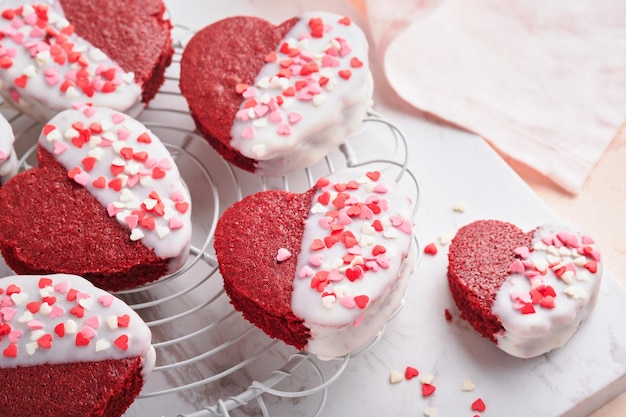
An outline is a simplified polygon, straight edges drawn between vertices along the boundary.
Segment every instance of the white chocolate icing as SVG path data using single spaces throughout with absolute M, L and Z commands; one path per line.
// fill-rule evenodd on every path
M 178 270 L 186 261 L 191 238 L 191 199 L 181 180 L 177 166 L 171 155 L 159 139 L 142 124 L 129 116 L 110 109 L 84 106 L 79 109 L 72 109 L 61 112 L 46 124 L 39 139 L 39 144 L 56 158 L 68 171 L 68 176 L 86 188 L 129 232 L 129 239 L 141 241 L 163 259 L 169 259 L 169 273 Z
M 534 233 L 531 248 L 521 248 L 516 251 L 521 258 L 510 267 L 511 274 L 498 291 L 492 309 L 493 313 L 498 316 L 504 328 L 502 333 L 495 335 L 499 348 L 516 357 L 527 358 L 538 356 L 564 345 L 576 331 L 581 323 L 591 312 L 596 305 L 602 274 L 602 265 L 599 252 L 593 240 L 570 227 L 554 224 L 540 226 Z M 552 290 L 546 291 L 546 286 L 552 287 L 555 296 L 551 296 Z
M 356 169 L 346 169 L 328 176 L 330 183 L 317 190 L 310 213 L 305 225 L 301 252 L 298 257 L 292 297 L 292 310 L 310 330 L 311 336 L 304 349 L 325 359 L 342 356 L 365 346 L 376 336 L 395 311 L 401 306 L 410 277 L 416 265 L 417 251 L 413 236 L 413 223 L 410 200 L 395 182 L 384 177 L 376 178 L 380 173 L 376 171 L 369 173 Z M 345 191 L 337 192 L 335 184 L 349 184 Z M 342 194 L 346 194 L 345 207 L 342 201 Z
M 4 117 L 0 115 L 0 184 L 4 182 L 17 173 L 17 158 L 13 148 L 14 140 L 14 136 L 12 128 L 8 121 Z
M 144 380 L 154 367 L 156 355 L 151 342 L 151 331 L 138 314 L 121 300 L 98 288 L 80 276 L 63 274 L 46 275 L 25 275 L 0 278 L 0 368 L 41 365 L 112 360 L 141 357 Z
M 257 161 L 256 173 L 263 176 L 280 176 L 299 168 L 309 166 L 323 158 L 331 149 L 341 143 L 351 134 L 358 130 L 372 103 L 373 82 L 368 62 L 368 44 L 364 33 L 348 19 L 328 12 L 312 12 L 301 15 L 299 20 L 277 47 L 274 54 L 262 68 L 255 80 L 254 85 L 242 92 L 244 99 L 231 130 L 231 146 L 247 157 Z M 312 35 L 315 31 L 309 24 L 315 17 L 323 20 L 323 37 Z M 256 106 L 249 107 L 251 100 L 257 102 Z M 287 77 L 281 70 L 291 72 Z M 295 56 L 291 51 L 301 52 Z
M 62 110 L 70 108 L 75 103 L 90 103 L 96 106 L 107 107 L 128 113 L 137 111 L 133 107 L 140 107 L 141 88 L 135 81 L 134 74 L 125 72 L 101 50 L 73 32 L 73 27 L 64 16 L 63 11 L 58 0 L 21 1 L 17 0 L 3 0 L 0 6 L 0 32 L 3 36 L 0 42 L 0 94 L 9 105 L 40 121 L 46 121 Z M 37 26 L 46 23 L 44 28 Z

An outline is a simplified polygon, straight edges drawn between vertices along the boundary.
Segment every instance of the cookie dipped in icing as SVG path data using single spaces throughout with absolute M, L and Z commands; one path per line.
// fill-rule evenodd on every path
M 37 275 L 11 276 L 0 278 L 0 381 L 4 391 L 0 398 L 0 407 L 3 416 L 12 417 L 31 415 L 60 416 L 89 416 L 114 417 L 121 416 L 140 392 L 155 363 L 155 351 L 151 344 L 151 331 L 137 313 L 119 299 L 93 285 L 81 277 L 73 275 L 56 274 L 47 276 Z
M 368 62 L 368 45 L 364 33 L 349 18 L 326 12 L 310 12 L 286 21 L 278 26 L 257 17 L 235 16 L 214 23 L 199 31 L 188 43 L 182 56 L 180 86 L 198 128 L 209 142 L 224 158 L 240 168 L 264 176 L 279 176 L 314 164 L 358 129 L 371 106 L 373 84 Z
M 186 262 L 191 236 L 191 201 L 173 158 L 159 139 L 142 124 L 129 116 L 109 109 L 85 107 L 61 112 L 46 124 L 39 139 L 38 154 L 39 166 L 18 174 L 0 189 L 0 248 L 8 266 L 19 274 L 48 273 L 67 273 L 80 274 L 101 288 L 113 291 L 135 287 L 179 270 Z
M 11 126 L 4 116 L 0 115 L 0 186 L 8 179 L 17 173 L 17 157 L 13 148 L 14 140 L 14 134 Z
M 164 79 L 164 71 L 171 61 L 172 51 L 169 20 L 163 18 L 164 6 L 161 0 L 144 0 L 133 2 L 112 1 L 64 0 L 39 1 L 35 0 L 5 0 L 0 5 L 0 78 L 1 86 L 0 93 L 7 103 L 37 120 L 46 121 L 60 111 L 71 108 L 73 103 L 89 103 L 96 106 L 107 107 L 135 115 L 153 98 Z
M 359 169 L 346 169 L 320 179 L 313 188 L 302 194 L 276 190 L 264 191 L 248 196 L 225 211 L 218 222 L 215 237 L 215 247 L 226 291 L 236 309 L 243 312 L 244 317 L 272 337 L 321 357 L 328 358 L 342 356 L 362 348 L 372 341 L 392 315 L 402 304 L 408 283 L 416 264 L 417 252 L 412 233 L 413 224 L 410 200 L 397 184 L 377 171 L 366 172 Z
M 449 252 L 448 280 L 452 296 L 462 315 L 480 334 L 494 342 L 502 350 L 514 356 L 524 358 L 534 357 L 564 346 L 593 310 L 597 302 L 602 273 L 601 255 L 593 239 L 569 225 L 556 223 L 543 225 L 527 233 L 509 223 L 496 220 L 480 220 L 461 227 L 452 241 Z

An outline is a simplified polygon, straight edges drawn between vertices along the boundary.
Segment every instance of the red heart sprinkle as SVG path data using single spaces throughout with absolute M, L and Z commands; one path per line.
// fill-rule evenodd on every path
M 372 255 L 375 256 L 382 254 L 386 252 L 386 248 L 384 246 L 380 245 L 375 245 L 372 250 Z
M 83 167 L 84 167 L 86 171 L 91 171 L 94 167 L 97 161 L 96 158 L 92 157 L 87 157 L 82 160 Z
M 424 249 L 424 253 L 431 255 L 436 255 L 438 250 L 437 251 L 437 246 L 433 243 L 429 243 Z
M 127 350 L 128 348 L 128 342 L 129 340 L 128 335 L 124 334 L 115 339 L 114 343 L 119 349 L 123 350 Z
M 320 250 L 326 247 L 326 246 L 322 240 L 320 239 L 314 239 L 310 247 L 311 250 L 315 251 Z
M 101 176 L 92 182 L 92 185 L 97 188 L 101 188 L 102 189 L 106 187 L 106 178 L 102 176 Z
M 117 323 L 119 327 L 128 327 L 130 322 L 130 316 L 126 314 L 117 317 Z
M 111 164 L 110 166 L 110 170 L 113 175 L 116 176 L 124 172 L 125 168 L 124 166 L 117 165 Z
M 363 275 L 362 269 L 357 267 L 358 268 L 347 268 L 345 272 L 347 278 L 352 282 L 362 277 Z
M 124 148 L 120 149 L 120 153 L 124 159 L 129 160 L 131 160 L 133 157 L 133 149 L 129 147 L 122 147 Z
M 339 23 L 348 26 L 351 24 L 351 19 L 347 16 L 346 16 L 342 18 L 337 22 Z
M 409 366 L 407 366 L 405 372 L 405 379 L 409 380 L 418 376 L 419 374 L 418 370 L 416 368 Z
M 473 411 L 477 411 L 482 412 L 486 410 L 486 406 L 484 402 L 481 398 L 479 398 L 473 402 L 471 408 Z
M 369 301 L 369 297 L 366 295 L 359 295 L 354 297 L 354 300 L 357 306 L 362 309 L 365 309 Z
M 16 344 L 12 343 L 6 348 L 3 351 L 4 356 L 9 357 L 13 357 L 13 358 L 17 357 L 18 349 Z
M 42 348 L 49 349 L 52 345 L 52 335 L 50 334 L 46 334 L 42 336 L 37 340 L 38 345 L 42 347 Z
M 64 323 L 58 323 L 54 328 L 54 332 L 60 337 L 64 337 L 65 333 L 65 327 Z
M 14 79 L 14 81 L 15 85 L 21 88 L 25 88 L 26 84 L 27 84 L 28 78 L 26 75 L 22 75 Z
M 114 178 L 113 180 L 109 181 L 108 186 L 110 188 L 118 192 L 121 191 L 122 187 L 122 180 L 119 178 Z
M 84 308 L 79 305 L 76 305 L 70 309 L 70 314 L 71 314 L 79 318 L 81 318 L 84 316 L 85 312 Z
M 7 288 L 6 290 L 6 294 L 9 295 L 10 295 L 21 292 L 21 288 L 14 284 L 10 284 Z
M 148 133 L 146 132 L 143 133 L 137 137 L 137 142 L 144 143 L 151 143 L 151 139 Z
M 69 290 L 66 297 L 67 301 L 72 301 L 76 300 L 78 292 L 77 290 L 72 288 L 72 289 Z
M 38 283 L 38 287 L 42 289 L 53 284 L 53 281 L 50 279 L 45 277 L 41 277 Z
M 585 269 L 592 273 L 596 273 L 598 269 L 597 263 L 593 261 L 588 261 L 584 266 Z
M 330 184 L 330 180 L 328 178 L 324 177 L 320 177 L 317 181 L 316 184 L 316 188 L 320 189 Z
M 48 135 L 48 134 L 56 129 L 56 127 L 55 126 L 50 124 L 46 124 L 42 130 L 44 135 Z
M 277 54 L 273 51 L 272 51 L 266 55 L 265 60 L 266 63 L 275 62 L 277 61 Z
M 76 335 L 75 342 L 76 346 L 85 346 L 89 345 L 90 341 L 90 339 L 86 337 L 85 336 L 82 332 L 78 332 Z
M 68 171 L 68 177 L 72 179 L 77 175 L 81 173 L 82 171 L 79 167 L 75 167 Z
M 165 171 L 158 167 L 154 167 L 152 171 L 152 178 L 156 179 L 160 179 L 164 177 L 165 177 L 166 173 Z
M 33 314 L 37 313 L 39 310 L 41 303 L 36 301 L 32 301 L 34 302 L 29 302 L 26 306 L 27 309 Z
M 318 202 L 323 205 L 327 205 L 330 201 L 330 193 L 328 192 L 324 192 L 318 196 Z
M 189 207 L 189 203 L 185 202 L 179 202 L 175 204 L 175 206 L 176 210 L 182 214 L 186 213 Z
M 427 397 L 431 395 L 435 392 L 436 388 L 434 385 L 426 383 L 423 383 L 422 386 L 422 393 L 423 397 Z
M 372 226 L 375 230 L 379 232 L 383 231 L 384 228 L 382 222 L 379 220 L 375 220 L 372 224 Z
M 338 73 L 340 77 L 348 81 L 351 76 L 351 71 L 347 69 L 343 69 L 345 70 L 340 70 Z
M 354 57 L 350 59 L 350 64 L 352 68 L 359 68 L 363 66 L 363 62 L 356 57 Z
M 531 314 L 535 313 L 535 309 L 532 303 L 526 303 L 522 308 L 521 310 L 520 310 L 522 314 Z

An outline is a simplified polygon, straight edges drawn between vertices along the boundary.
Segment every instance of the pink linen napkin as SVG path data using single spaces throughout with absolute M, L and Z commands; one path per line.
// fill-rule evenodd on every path
M 384 65 L 384 70 L 390 84 L 401 97 L 413 106 L 480 135 L 505 154 L 533 168 L 573 194 L 577 194 L 595 165 L 626 118 L 626 2 L 610 0 L 550 0 L 540 1 L 454 0 L 365 0 L 370 32 Z

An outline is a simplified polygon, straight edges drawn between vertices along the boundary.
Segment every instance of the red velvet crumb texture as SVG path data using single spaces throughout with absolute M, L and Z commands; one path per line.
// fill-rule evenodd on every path
M 68 177 L 66 169 L 49 153 L 40 147 L 38 151 L 39 167 L 22 172 L 7 182 L 0 190 L 0 250 L 8 266 L 17 274 L 41 274 L 64 273 L 81 275 L 102 289 L 113 291 L 135 287 L 157 279 L 167 273 L 168 260 L 161 259 L 154 252 L 139 241 L 130 241 L 129 231 L 119 224 L 115 218 L 109 216 L 106 210 L 84 187 L 77 184 Z
M 128 72 L 134 72 L 137 81 L 142 87 L 142 102 L 147 104 L 155 96 L 165 79 L 165 70 L 171 63 L 174 52 L 170 33 L 172 25 L 170 21 L 164 18 L 165 6 L 162 0 L 95 0 L 60 0 L 66 18 L 74 25 L 76 33 L 102 50 Z
M 479 220 L 460 228 L 451 243 L 448 255 L 448 282 L 452 297 L 463 316 L 481 335 L 496 343 L 495 334 L 503 329 L 502 325 L 497 316 L 492 313 L 492 306 L 497 293 L 509 274 L 509 267 L 516 258 L 515 249 L 519 247 L 531 245 L 533 232 L 526 233 L 514 225 L 506 222 L 495 220 Z
M 59 364 L 50 364 L 0 369 L 0 414 L 4 417 L 23 417 L 27 416 L 48 417 L 119 417 L 128 409 L 143 387 L 141 357 L 127 359 Z
M 302 350 L 310 336 L 309 331 L 291 309 L 292 284 L 296 273 L 296 264 L 301 248 L 304 224 L 309 212 L 315 190 L 314 188 L 305 193 L 299 194 L 277 190 L 264 191 L 248 196 L 225 211 L 218 222 L 215 234 L 214 244 L 226 292 L 229 296 L 234 307 L 243 314 L 246 319 L 260 328 L 270 337 L 277 338 Z M 284 248 L 290 251 L 293 256 L 282 262 L 277 262 L 276 257 L 279 248 Z
M 245 16 L 236 16 L 224 19 L 210 25 L 199 31 L 189 42 L 185 48 L 181 62 L 180 87 L 182 94 L 186 99 L 192 116 L 198 129 L 220 155 L 238 167 L 251 172 L 255 172 L 255 160 L 245 157 L 230 146 L 230 131 L 242 101 L 242 96 L 236 92 L 235 86 L 240 83 L 251 85 L 265 63 L 264 59 L 269 52 L 274 51 L 279 43 L 299 19 L 294 17 L 277 26 L 261 18 Z

